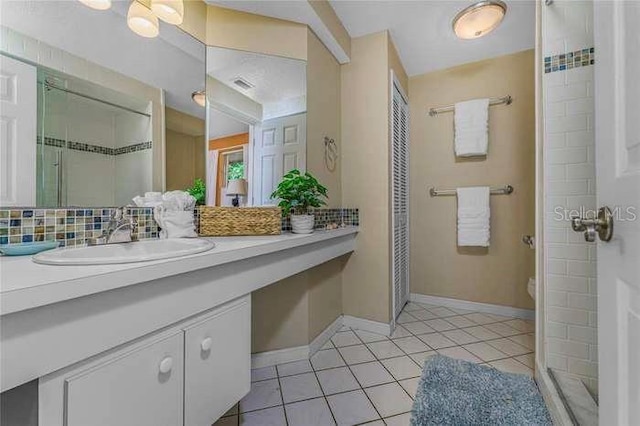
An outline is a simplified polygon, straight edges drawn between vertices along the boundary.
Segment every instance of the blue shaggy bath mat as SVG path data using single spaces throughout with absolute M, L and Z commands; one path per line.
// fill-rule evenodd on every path
M 542 397 L 533 379 L 527 376 L 507 373 L 488 367 L 439 355 L 435 355 L 426 360 L 422 376 L 418 388 L 412 411 L 411 426 L 438 425 L 553 425 Z

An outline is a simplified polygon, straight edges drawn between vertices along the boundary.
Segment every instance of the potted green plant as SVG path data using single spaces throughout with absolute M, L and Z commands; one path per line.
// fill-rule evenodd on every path
M 201 178 L 197 178 L 194 183 L 192 187 L 186 189 L 186 191 L 196 199 L 196 205 L 205 205 L 206 189 L 205 183 Z
M 303 175 L 299 170 L 295 169 L 285 174 L 275 191 L 271 194 L 271 198 L 276 199 L 280 199 L 278 206 L 281 207 L 284 215 L 291 214 L 291 220 L 292 232 L 301 234 L 313 232 L 315 221 L 314 215 L 309 212 L 309 208 L 317 208 L 327 204 L 322 198 L 327 198 L 327 189 L 317 181 L 318 180 L 306 171 Z

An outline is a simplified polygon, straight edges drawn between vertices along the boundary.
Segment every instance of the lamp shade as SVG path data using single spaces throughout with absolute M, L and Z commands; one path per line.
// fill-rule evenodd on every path
M 111 6 L 111 0 L 78 0 L 82 3 L 91 8 L 98 10 L 106 10 L 110 8 Z
M 229 180 L 227 185 L 226 192 L 228 196 L 246 195 L 247 191 L 247 187 L 246 183 L 247 183 L 245 179 L 232 179 L 234 180 Z
M 159 32 L 159 23 L 158 19 L 151 10 L 136 0 L 134 0 L 131 4 L 128 11 L 127 20 L 128 25 L 131 30 L 142 37 L 151 38 L 158 36 Z
M 157 17 L 170 24 L 177 25 L 182 24 L 184 15 L 184 7 L 183 0 L 151 0 L 151 9 Z
M 465 39 L 473 39 L 481 37 L 494 30 L 502 21 L 506 13 L 507 7 L 505 3 L 499 0 L 487 0 L 478 2 L 466 8 L 456 15 L 453 21 L 453 29 L 458 38 Z

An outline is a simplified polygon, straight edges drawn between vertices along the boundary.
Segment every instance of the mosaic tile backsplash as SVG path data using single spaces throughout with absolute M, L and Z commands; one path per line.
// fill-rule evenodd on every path
M 58 241 L 61 246 L 73 246 L 83 244 L 89 239 L 100 236 L 110 220 L 114 208 L 105 208 L 83 209 L 78 208 L 60 209 L 0 209 L 0 244 L 12 244 L 41 241 Z M 128 208 L 128 213 L 138 222 L 137 233 L 138 239 L 155 238 L 159 237 L 159 229 L 153 217 L 153 208 Z
M 98 237 L 102 234 L 103 228 L 107 226 L 114 208 L 103 208 L 83 209 L 79 208 L 57 209 L 46 209 L 17 208 L 13 209 L 0 209 L 0 244 L 14 244 L 41 241 L 58 241 L 60 245 L 69 247 L 84 244 L 87 239 Z M 317 209 L 312 212 L 316 215 L 315 229 L 324 229 L 327 224 L 335 223 L 339 226 L 343 223 L 348 226 L 359 226 L 359 209 L 337 208 L 335 209 Z M 128 207 L 128 213 L 138 222 L 137 233 L 138 239 L 159 238 L 159 228 L 153 217 L 153 208 L 146 208 Z M 291 226 L 288 218 L 283 218 L 282 225 L 282 231 L 291 231 Z
M 359 226 L 359 210 L 354 208 L 337 208 L 333 209 L 314 209 L 313 213 L 315 216 L 315 222 L 314 229 L 324 229 L 326 225 L 335 223 L 339 226 L 343 223 L 348 226 Z M 282 231 L 291 231 L 290 217 L 282 218 Z
M 548 73 L 566 70 L 591 65 L 595 63 L 594 47 L 579 50 L 546 57 L 544 59 L 544 72 Z

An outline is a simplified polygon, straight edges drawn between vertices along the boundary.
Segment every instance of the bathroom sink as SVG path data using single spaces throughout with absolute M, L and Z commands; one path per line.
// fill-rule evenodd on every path
M 63 248 L 42 252 L 32 257 L 33 261 L 40 264 L 59 265 L 97 265 L 130 263 L 172 258 L 190 255 L 210 250 L 215 246 L 212 242 L 201 239 L 150 239 L 129 243 Z

